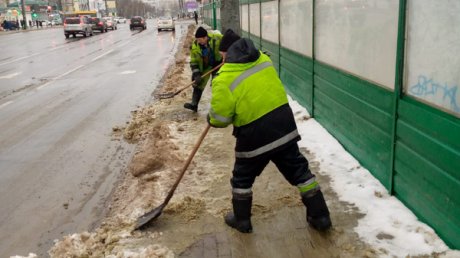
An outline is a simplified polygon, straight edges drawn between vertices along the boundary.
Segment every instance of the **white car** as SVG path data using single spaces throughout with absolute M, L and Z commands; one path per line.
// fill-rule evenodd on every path
M 64 34 L 67 39 L 72 35 L 75 38 L 77 34 L 83 34 L 84 37 L 92 36 L 93 34 L 92 25 L 89 20 L 88 17 L 84 16 L 79 16 L 81 17 L 69 17 L 65 18 L 64 23 Z
M 122 17 L 118 17 L 117 19 L 117 23 L 126 23 L 126 18 Z
M 52 26 L 56 25 L 55 21 L 54 20 L 50 21 L 49 20 L 45 20 L 44 22 L 45 26 Z
M 159 33 L 161 30 L 170 30 L 175 31 L 175 22 L 173 18 L 171 17 L 162 17 L 158 18 L 158 20 L 157 24 L 158 30 Z
M 114 17 L 103 17 L 103 18 L 107 23 L 107 28 L 110 28 L 112 30 L 117 30 L 117 22 L 112 18 Z

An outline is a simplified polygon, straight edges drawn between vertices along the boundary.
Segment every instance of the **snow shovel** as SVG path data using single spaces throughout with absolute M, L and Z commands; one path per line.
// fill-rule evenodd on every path
M 135 230 L 142 228 L 146 224 L 160 216 L 162 212 L 165 207 L 169 202 L 173 195 L 177 187 L 190 163 L 197 151 L 206 135 L 210 128 L 209 123 L 198 140 L 183 167 L 179 176 L 165 199 L 161 205 L 157 207 L 146 213 L 137 219 L 136 225 L 134 229 Z
M 172 98 L 187 88 L 193 85 L 196 82 L 193 82 L 179 89 L 174 92 L 159 93 L 155 94 L 154 95 L 155 98 L 164 99 Z M 213 72 L 219 69 L 223 64 L 222 62 L 221 64 L 220 64 L 211 70 L 203 74 L 201 77 L 205 77 L 209 75 Z

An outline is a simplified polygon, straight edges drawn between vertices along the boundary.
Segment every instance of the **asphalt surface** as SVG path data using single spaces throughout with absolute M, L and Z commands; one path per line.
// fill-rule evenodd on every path
M 95 34 L 91 37 L 85 38 L 81 35 L 76 38 L 65 39 L 62 27 L 16 33 L 1 32 L 0 38 L 0 120 L 0 257 L 8 257 L 12 255 L 27 255 L 30 251 L 44 257 L 54 240 L 70 233 L 90 230 L 96 226 L 104 214 L 106 202 L 120 173 L 132 157 L 134 146 L 115 139 L 112 134 L 112 127 L 123 126 L 130 119 L 131 111 L 151 101 L 151 94 L 174 59 L 173 55 L 180 37 L 186 32 L 186 24 L 177 23 L 175 32 L 166 31 L 158 33 L 154 21 L 149 19 L 147 31 L 129 31 L 129 24 L 118 24 L 118 30 Z

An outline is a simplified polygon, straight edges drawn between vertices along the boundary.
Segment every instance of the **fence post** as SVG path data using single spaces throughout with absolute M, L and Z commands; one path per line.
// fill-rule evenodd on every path
M 315 107 L 314 103 L 315 99 L 314 97 L 315 87 L 315 79 L 314 81 L 315 75 L 315 65 L 316 61 L 315 56 L 315 38 L 316 24 L 315 19 L 316 13 L 315 11 L 316 1 L 314 0 L 312 2 L 312 37 L 311 41 L 312 47 L 312 80 L 311 99 L 311 110 L 310 115 L 313 119 L 314 117 L 315 112 L 314 114 Z
M 404 65 L 405 40 L 406 22 L 406 0 L 400 0 L 399 3 L 398 26 L 397 47 L 396 60 L 395 83 L 393 99 L 393 114 L 392 137 L 392 141 L 390 157 L 391 158 L 390 171 L 389 193 L 393 196 L 394 190 L 394 176 L 395 156 L 396 138 L 396 134 L 398 115 L 398 109 L 399 101 L 402 95 L 403 87 Z
M 216 30 L 217 28 L 217 24 L 216 9 L 216 0 L 213 0 L 212 3 L 213 20 L 213 30 Z

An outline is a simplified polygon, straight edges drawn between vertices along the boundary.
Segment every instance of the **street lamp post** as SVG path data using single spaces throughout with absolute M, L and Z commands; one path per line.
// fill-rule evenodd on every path
M 25 9 L 25 0 L 21 0 L 22 12 L 24 25 L 24 29 L 27 29 L 27 21 Z
M 178 0 L 179 10 L 179 17 L 182 18 L 182 0 Z

